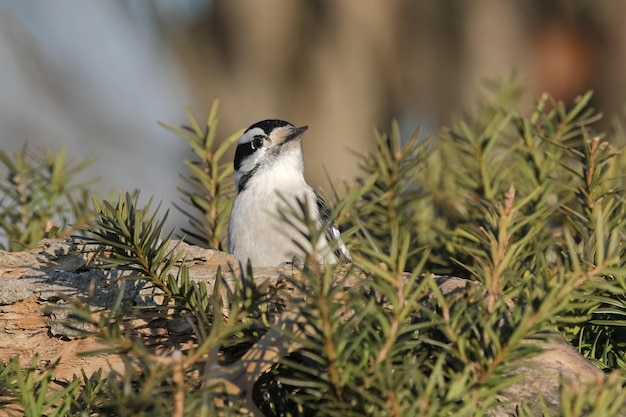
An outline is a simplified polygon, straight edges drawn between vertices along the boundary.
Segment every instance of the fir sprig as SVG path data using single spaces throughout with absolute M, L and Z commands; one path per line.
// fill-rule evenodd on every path
M 76 178 L 95 161 L 91 156 L 77 163 L 68 158 L 65 144 L 56 154 L 46 148 L 33 152 L 25 145 L 11 157 L 0 149 L 0 162 L 4 167 L 5 175 L 0 181 L 0 238 L 6 239 L 6 247 L 11 251 L 23 250 L 35 247 L 42 238 L 65 238 L 77 232 L 76 226 L 86 225 L 91 219 L 93 213 L 89 206 L 90 194 L 89 188 L 95 181 L 75 182 Z M 0 241 L 0 248 L 4 248 L 5 244 Z
M 181 175 L 187 187 L 179 187 L 178 191 L 182 194 L 183 203 L 191 209 L 174 204 L 188 219 L 191 227 L 182 229 L 185 235 L 197 243 L 212 248 L 225 250 L 225 236 L 230 209 L 235 195 L 234 182 L 232 178 L 233 169 L 232 162 L 224 160 L 225 155 L 243 132 L 236 132 L 218 144 L 217 139 L 218 120 L 217 115 L 219 101 L 215 99 L 204 129 L 190 109 L 185 109 L 190 125 L 179 128 L 175 128 L 164 123 L 160 123 L 163 127 L 186 140 L 189 146 L 196 155 L 197 160 L 185 160 L 185 164 L 190 172 L 186 175 Z

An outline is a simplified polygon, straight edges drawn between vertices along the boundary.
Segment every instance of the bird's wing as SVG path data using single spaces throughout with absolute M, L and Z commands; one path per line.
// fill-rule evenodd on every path
M 335 255 L 339 261 L 345 263 L 352 262 L 352 258 L 348 249 L 341 238 L 340 232 L 336 224 L 331 218 L 331 213 L 322 197 L 315 191 L 317 209 L 320 214 L 320 219 L 322 227 L 326 227 L 325 236 L 328 243 L 334 250 Z

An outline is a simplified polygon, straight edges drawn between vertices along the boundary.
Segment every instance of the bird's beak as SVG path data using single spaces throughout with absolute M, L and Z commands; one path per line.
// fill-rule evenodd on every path
M 303 126 L 299 127 L 296 127 L 290 130 L 287 135 L 284 141 L 284 143 L 300 138 L 304 132 L 308 129 L 308 126 Z

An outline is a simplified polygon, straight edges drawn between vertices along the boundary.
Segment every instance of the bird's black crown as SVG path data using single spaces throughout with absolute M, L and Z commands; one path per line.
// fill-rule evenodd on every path
M 289 126 L 294 127 L 291 123 L 281 120 L 275 119 L 269 119 L 267 120 L 260 121 L 250 126 L 246 131 L 246 132 L 250 130 L 255 128 L 259 128 L 263 130 L 268 136 L 273 130 L 277 128 Z

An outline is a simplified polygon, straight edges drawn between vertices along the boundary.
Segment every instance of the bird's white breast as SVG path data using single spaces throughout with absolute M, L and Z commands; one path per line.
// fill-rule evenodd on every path
M 270 170 L 257 172 L 249 181 L 245 190 L 239 193 L 232 208 L 229 226 L 229 252 L 233 253 L 238 260 L 245 263 L 249 259 L 253 266 L 276 266 L 284 262 L 291 261 L 294 256 L 303 257 L 304 252 L 298 243 L 310 252 L 309 240 L 297 229 L 303 230 L 303 225 L 296 219 L 302 215 L 298 212 L 297 200 L 306 201 L 312 216 L 319 224 L 319 219 L 316 214 L 316 196 L 314 191 L 305 181 L 301 170 L 287 164 L 275 166 Z M 333 253 L 327 250 L 320 262 L 335 263 L 336 259 Z M 285 221 L 283 215 L 301 227 L 297 228 Z M 324 240 L 318 244 L 327 248 L 328 244 Z

